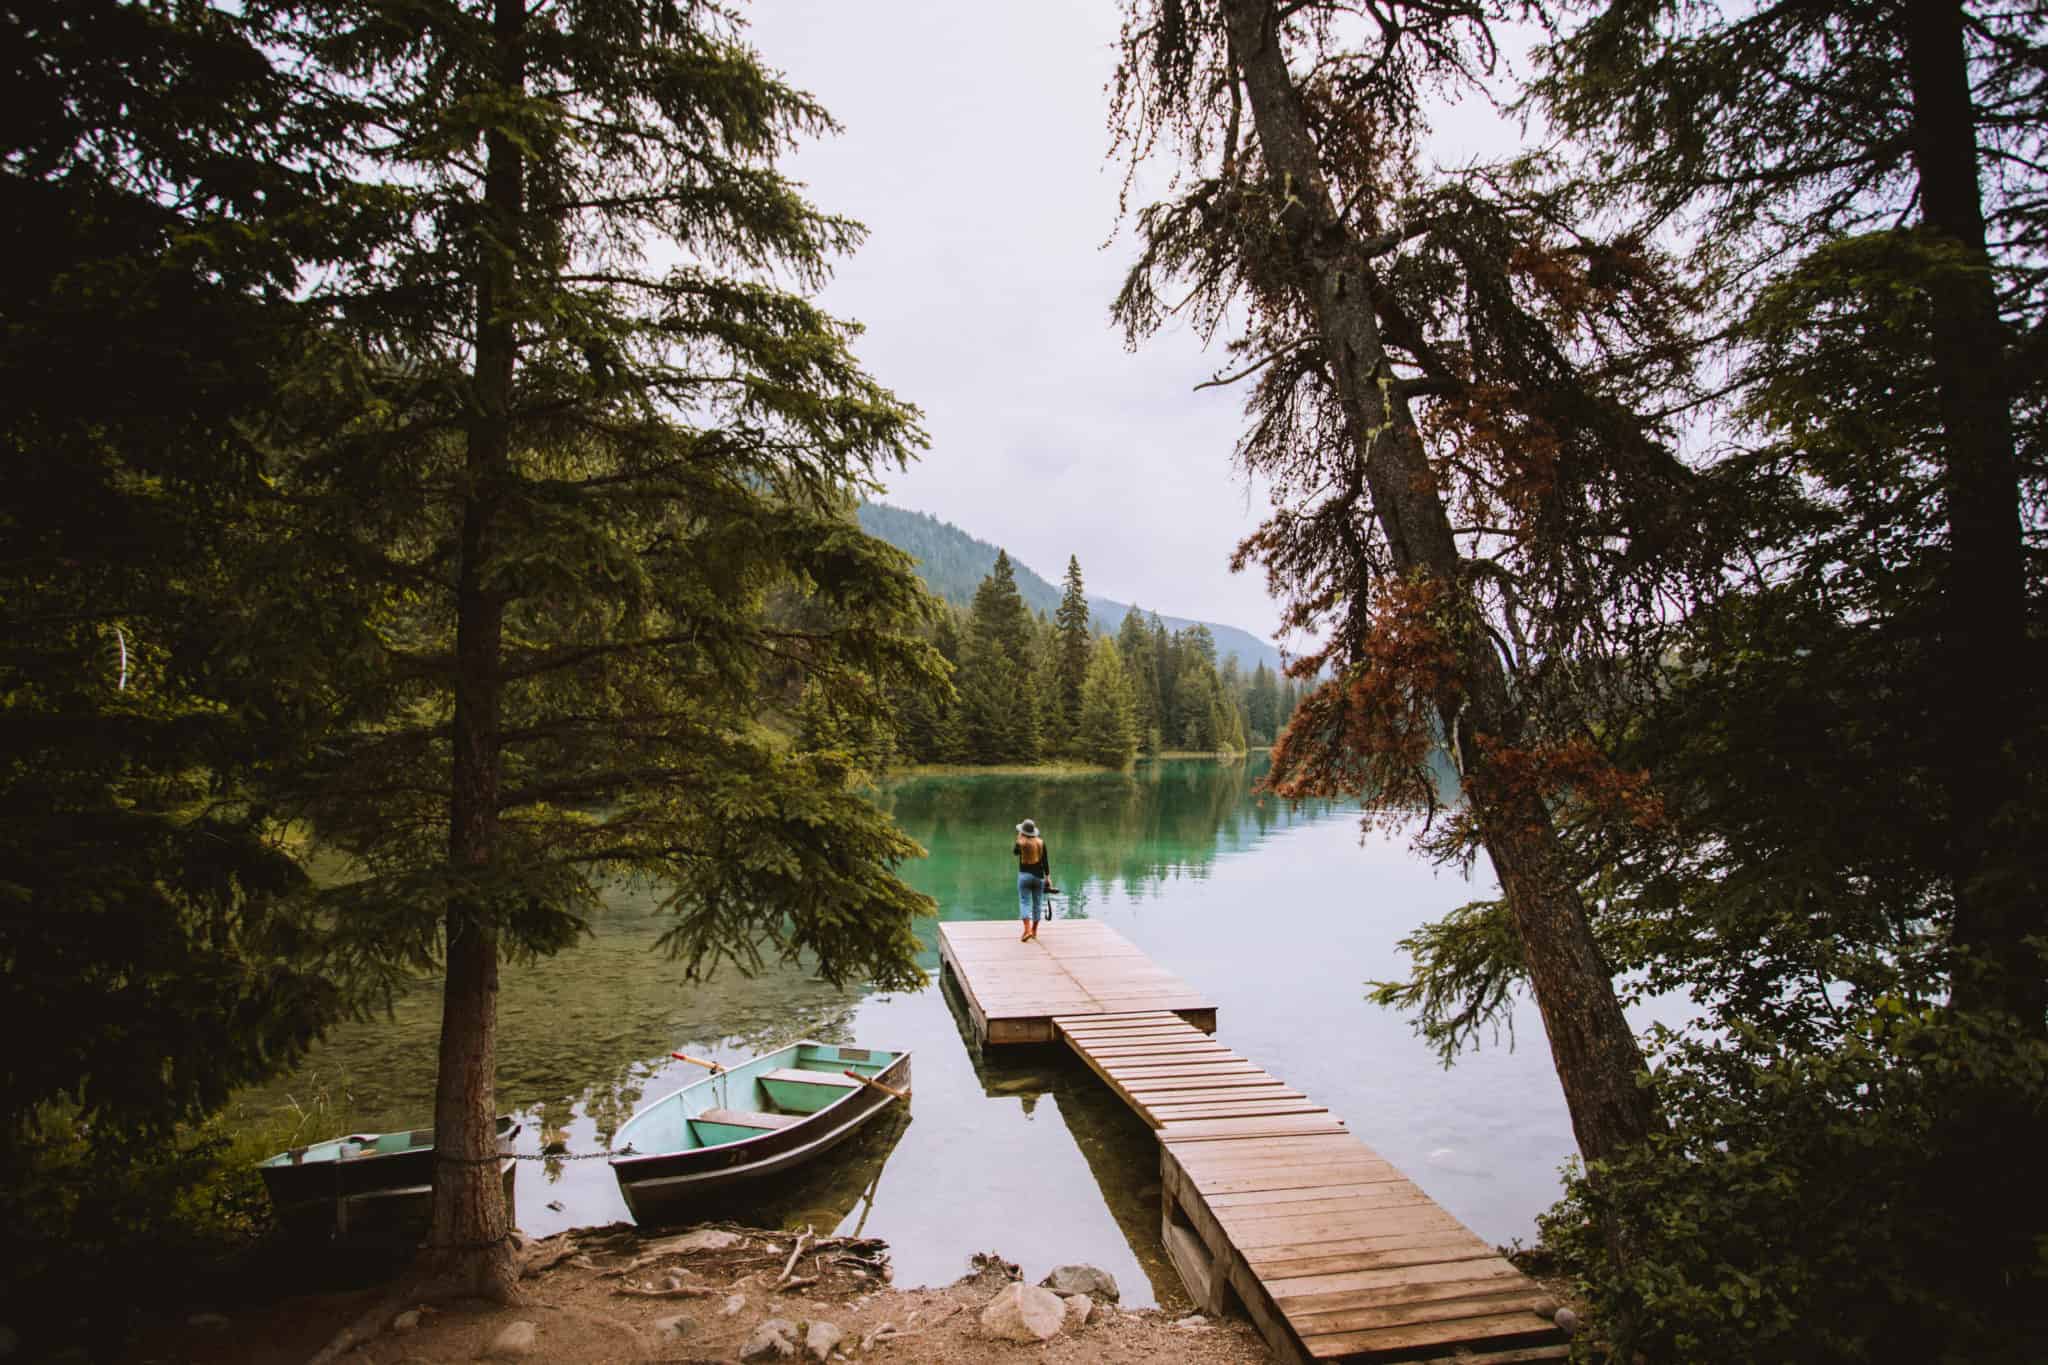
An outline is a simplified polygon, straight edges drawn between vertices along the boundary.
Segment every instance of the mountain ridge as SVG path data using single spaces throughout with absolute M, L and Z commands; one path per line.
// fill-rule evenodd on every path
M 862 529 L 913 556 L 928 587 L 937 595 L 958 606 L 970 605 L 975 588 L 993 567 L 999 547 L 931 514 L 865 500 L 856 511 Z M 1216 640 L 1218 662 L 1234 654 L 1247 674 L 1263 663 L 1277 674 L 1282 664 L 1277 647 L 1239 627 L 1201 618 L 1186 618 L 1156 612 L 1168 629 L 1177 631 L 1199 623 L 1207 627 Z M 1018 588 L 1028 606 L 1049 616 L 1055 612 L 1062 594 L 1061 588 L 1011 555 Z M 1131 605 L 1127 603 L 1089 593 L 1092 629 L 1115 636 Z

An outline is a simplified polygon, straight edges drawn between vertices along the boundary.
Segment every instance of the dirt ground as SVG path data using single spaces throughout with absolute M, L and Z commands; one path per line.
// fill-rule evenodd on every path
M 672 1365 L 733 1361 L 765 1319 L 778 1318 L 793 1325 L 799 1354 L 810 1325 L 827 1321 L 843 1331 L 833 1360 L 889 1362 L 960 1362 L 964 1365 L 1186 1362 L 1190 1365 L 1253 1365 L 1272 1359 L 1253 1327 L 1239 1319 L 1207 1323 L 1180 1307 L 1128 1312 L 1105 1304 L 1083 1325 L 1070 1325 L 1049 1341 L 1021 1344 L 993 1338 L 980 1325 L 981 1310 L 1015 1277 L 1015 1268 L 990 1255 L 950 1286 L 898 1289 L 888 1282 L 886 1245 L 873 1239 L 799 1239 L 790 1233 L 720 1224 L 645 1238 L 629 1227 L 577 1230 L 528 1245 L 522 1303 L 507 1307 L 466 1300 L 428 1304 L 391 1298 L 391 1287 L 246 1306 L 223 1318 L 201 1313 L 146 1333 L 126 1358 L 138 1365 L 255 1365 L 310 1361 L 351 1325 L 370 1336 L 336 1358 L 340 1365 L 449 1365 L 483 1359 L 513 1323 L 532 1323 L 532 1346 L 518 1358 L 553 1365 L 597 1365 L 601 1362 L 668 1362 Z M 418 1324 L 393 1329 L 394 1318 L 415 1311 Z

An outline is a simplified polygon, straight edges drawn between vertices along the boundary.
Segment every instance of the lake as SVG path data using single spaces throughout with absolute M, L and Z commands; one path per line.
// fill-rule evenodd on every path
M 1426 866 L 1399 837 L 1361 839 L 1357 808 L 1325 803 L 1295 809 L 1251 793 L 1255 767 L 1175 759 L 1121 774 L 924 776 L 891 783 L 881 798 L 931 856 L 904 868 L 906 879 L 937 900 L 941 918 L 1015 919 L 1013 825 L 1029 815 L 1046 835 L 1061 915 L 1101 919 L 1218 1004 L 1218 1038 L 1346 1119 L 1355 1132 L 1488 1241 L 1533 1240 L 1533 1217 L 1557 1198 L 1557 1170 L 1575 1146 L 1534 1007 L 1523 1009 L 1515 1050 L 1502 1041 L 1444 1071 L 1403 1018 L 1366 1002 L 1366 981 L 1405 973 L 1396 941 L 1422 921 L 1495 888 Z M 914 993 L 841 992 L 793 967 L 693 984 L 652 945 L 669 924 L 652 890 L 615 892 L 583 945 L 535 966 L 506 966 L 501 989 L 499 1107 L 523 1118 L 522 1151 L 559 1135 L 572 1153 L 596 1151 L 637 1107 L 704 1073 L 667 1057 L 672 1049 L 734 1062 L 799 1036 L 914 1052 L 915 1096 L 905 1119 L 876 1125 L 767 1200 L 718 1211 L 745 1221 L 860 1232 L 890 1240 L 898 1285 L 950 1282 L 976 1251 L 1001 1252 L 1035 1279 L 1059 1262 L 1088 1261 L 1116 1274 L 1131 1307 L 1180 1293 L 1158 1242 L 1157 1148 L 1146 1128 L 1077 1060 L 1054 1047 L 978 1055 L 939 983 L 934 924 L 920 925 L 932 984 Z M 245 1115 L 316 1109 L 301 1139 L 428 1123 L 432 1112 L 439 982 L 427 981 L 398 1001 L 392 1017 L 340 1028 L 294 1076 L 237 1098 Z M 518 1187 L 518 1224 L 532 1235 L 628 1217 L 605 1161 L 523 1162 Z

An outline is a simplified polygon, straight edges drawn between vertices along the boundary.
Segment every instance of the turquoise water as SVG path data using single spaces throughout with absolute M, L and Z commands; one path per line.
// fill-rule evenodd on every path
M 1524 1010 L 1516 1050 L 1502 1042 L 1444 1072 L 1402 1019 L 1365 1003 L 1365 981 L 1404 973 L 1395 941 L 1424 919 L 1494 888 L 1429 869 L 1399 839 L 1361 838 L 1356 809 L 1319 805 L 1297 810 L 1253 796 L 1246 766 L 1192 760 L 1143 765 L 1132 775 L 918 777 L 893 784 L 882 798 L 930 855 L 904 872 L 951 919 L 1015 919 L 1013 825 L 1027 815 L 1040 823 L 1049 846 L 1060 914 L 1100 918 L 1219 1004 L 1219 1038 L 1344 1117 L 1356 1133 L 1489 1241 L 1532 1237 L 1534 1215 L 1556 1198 L 1556 1171 L 1574 1147 L 1535 1011 Z M 667 924 L 651 894 L 618 893 L 584 945 L 535 967 L 506 967 L 501 995 L 499 1104 L 525 1119 L 524 1150 L 559 1134 L 573 1152 L 596 1150 L 636 1108 L 702 1073 L 667 1058 L 672 1049 L 733 1062 L 800 1037 L 914 1051 L 915 1095 L 907 1115 L 874 1128 L 766 1199 L 720 1211 L 753 1221 L 860 1231 L 889 1239 L 899 1284 L 943 1283 L 961 1275 L 972 1252 L 996 1250 L 1035 1277 L 1062 1261 L 1087 1261 L 1114 1272 L 1133 1306 L 1179 1294 L 1158 1244 L 1157 1152 L 1148 1131 L 1079 1063 L 1055 1048 L 977 1056 L 938 982 L 934 924 L 921 925 L 932 985 L 910 993 L 841 992 L 792 968 L 692 985 L 652 945 Z M 411 1126 L 431 1116 L 439 983 L 424 982 L 385 1019 L 340 1030 L 296 1076 L 241 1098 L 249 1114 L 332 1103 L 349 1129 Z M 529 1163 L 520 1173 L 517 1219 L 530 1234 L 627 1217 L 606 1164 L 602 1161 Z

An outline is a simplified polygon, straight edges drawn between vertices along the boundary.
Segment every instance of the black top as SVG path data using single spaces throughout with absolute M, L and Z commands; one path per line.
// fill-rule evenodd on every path
M 1013 845 L 1013 855 L 1019 859 L 1019 869 L 1021 873 L 1030 873 L 1049 880 L 1049 857 L 1046 845 L 1042 838 L 1035 841 L 1037 845 L 1037 859 L 1034 863 L 1025 861 L 1026 851 L 1024 839 L 1021 835 Z

